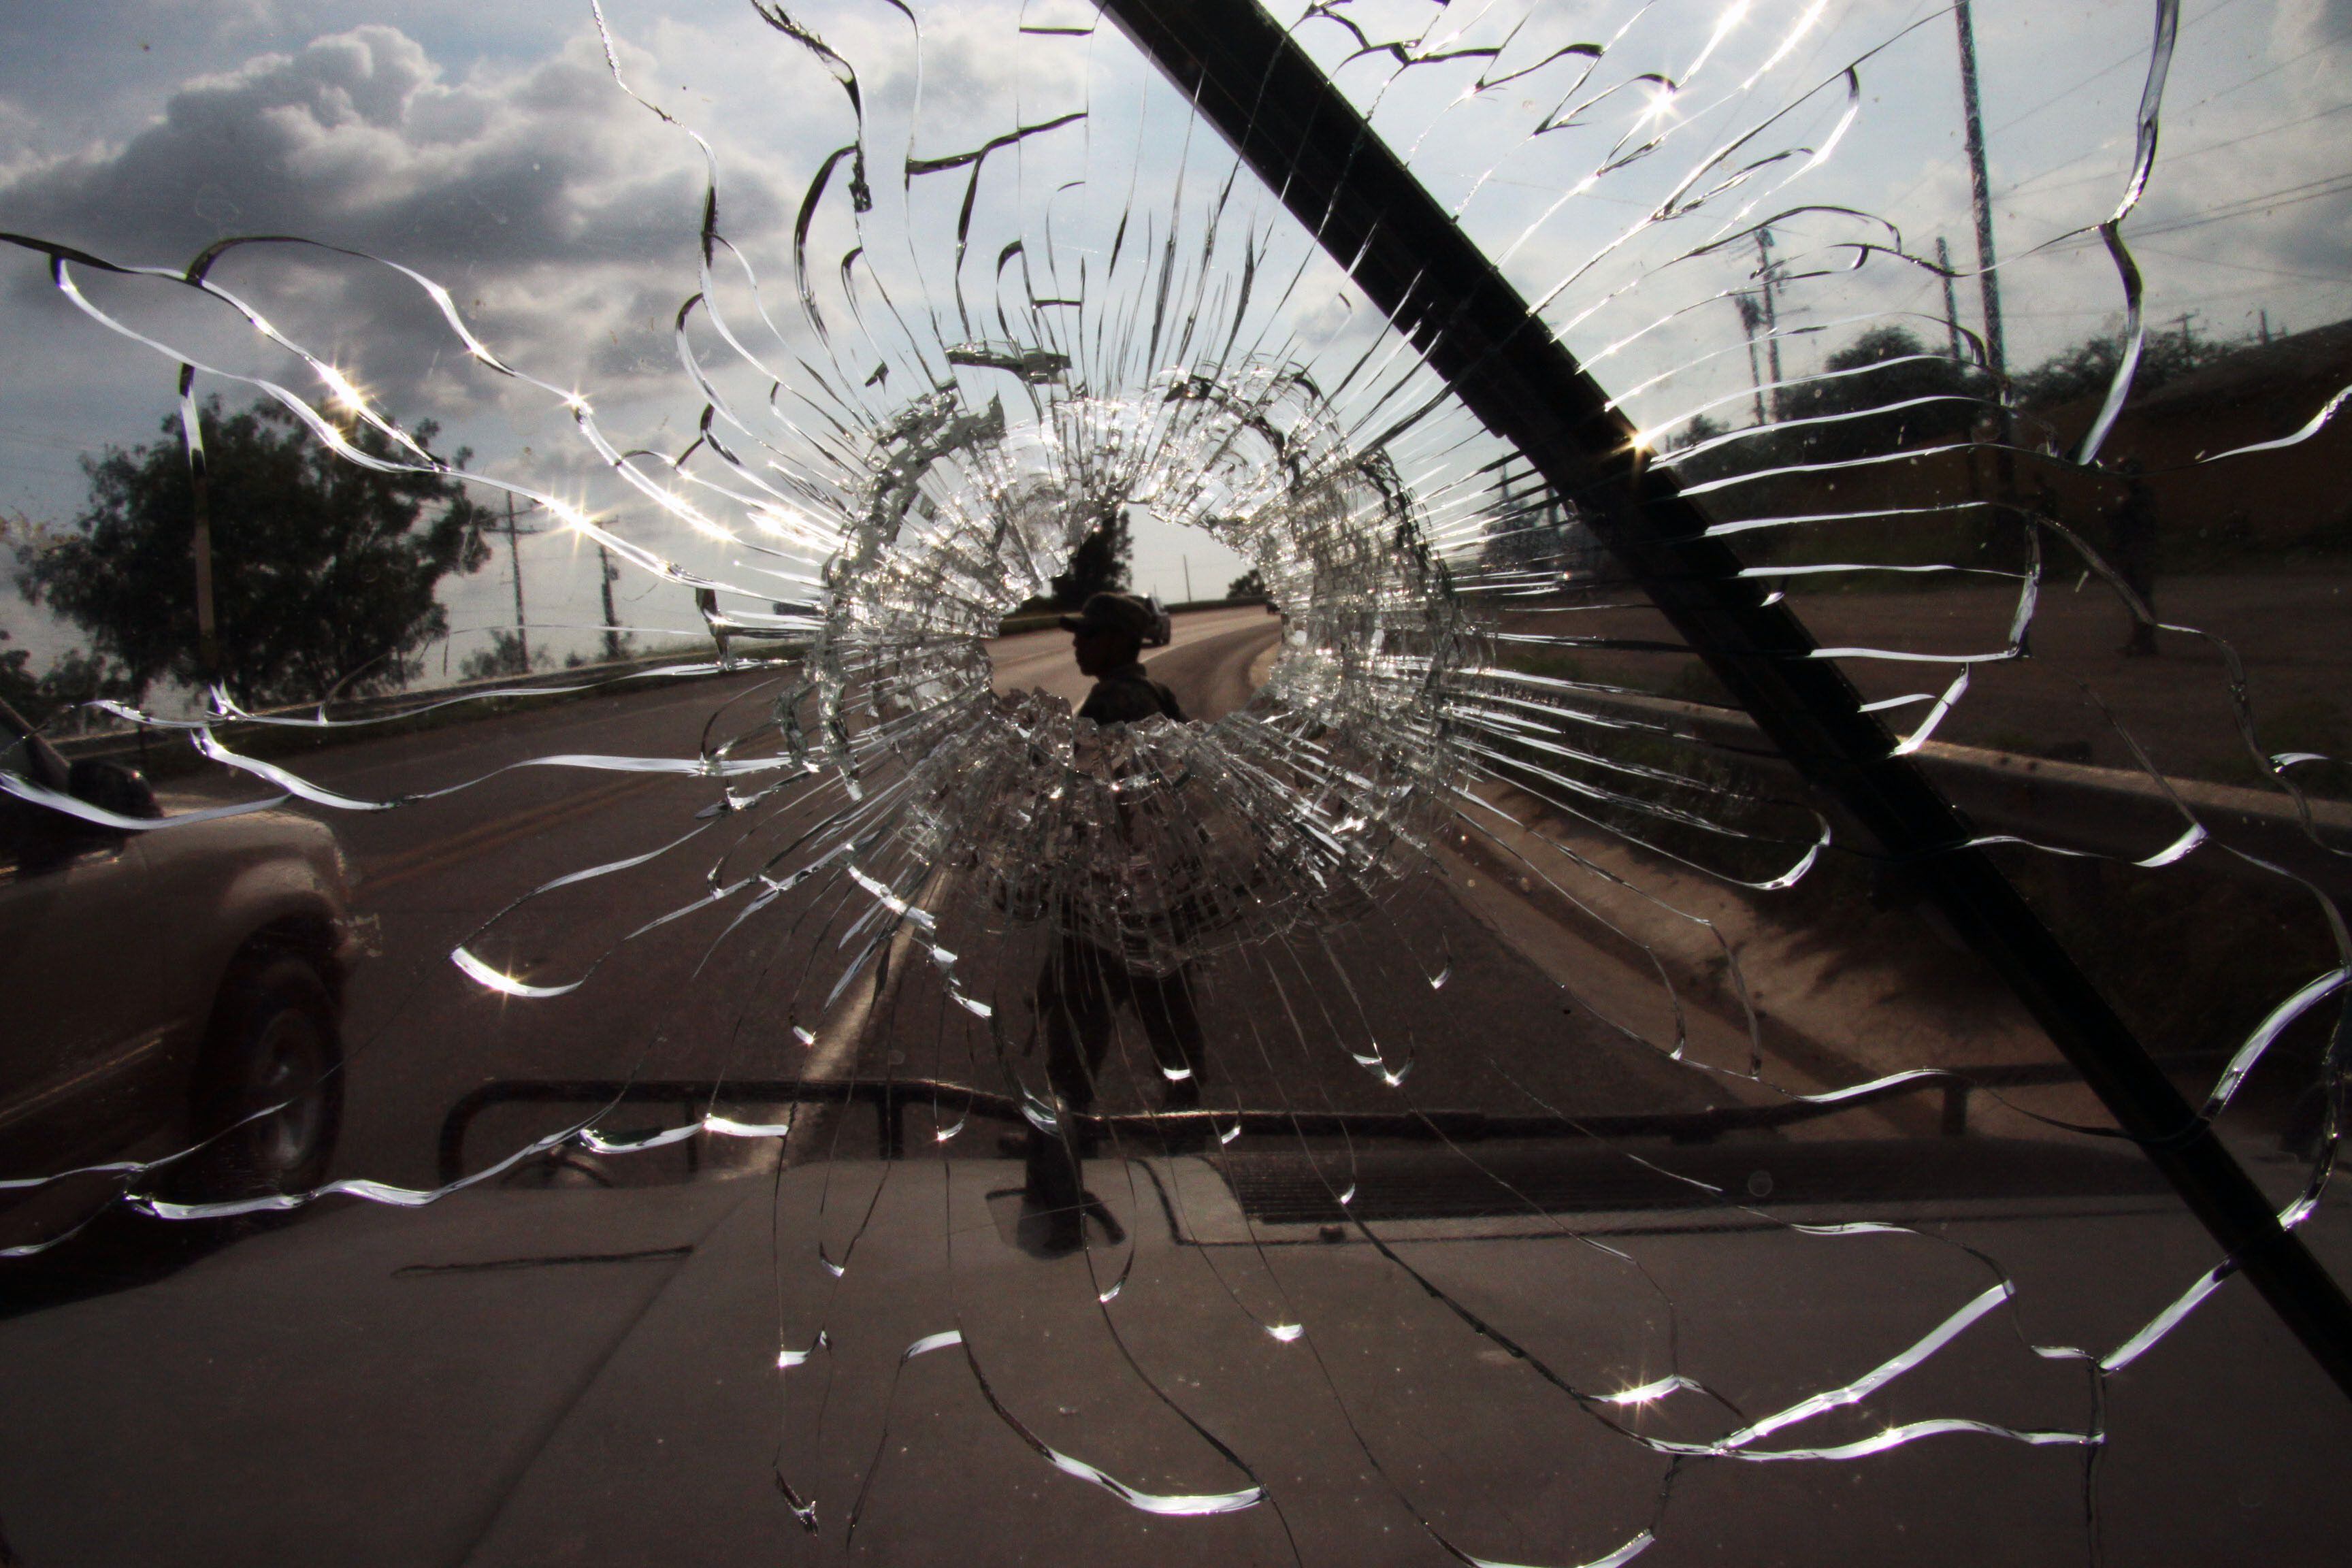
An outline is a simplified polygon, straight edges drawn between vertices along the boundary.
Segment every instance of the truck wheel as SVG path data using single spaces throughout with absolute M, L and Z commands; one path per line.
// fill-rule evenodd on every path
M 322 1182 L 340 1129 L 342 1089 L 337 1011 L 330 991 L 313 966 L 301 957 L 279 952 L 239 961 L 224 985 L 194 1089 L 194 1132 L 210 1142 L 180 1164 L 171 1183 L 174 1194 L 207 1201 L 309 1190 Z

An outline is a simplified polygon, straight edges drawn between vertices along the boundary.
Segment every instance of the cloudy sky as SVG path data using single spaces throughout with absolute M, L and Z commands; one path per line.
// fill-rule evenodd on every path
M 924 8 L 921 37 L 883 0 L 792 7 L 838 57 L 839 68 L 768 24 L 747 0 L 607 5 L 628 84 L 679 123 L 667 123 L 614 82 L 586 0 L 131 0 L 0 8 L 0 226 L 131 265 L 173 267 L 225 235 L 291 234 L 409 267 L 443 283 L 480 339 L 539 383 L 587 395 L 615 446 L 683 448 L 707 400 L 679 368 L 671 323 L 697 278 L 704 138 L 719 165 L 723 252 L 713 295 L 731 323 L 777 318 L 756 370 L 696 323 L 746 427 L 772 420 L 778 472 L 817 473 L 830 416 L 887 414 L 920 356 L 898 342 L 998 336 L 989 263 L 953 261 L 967 171 L 903 179 L 899 168 L 1083 110 L 992 164 L 967 240 L 975 258 L 1024 240 L 1037 294 L 1092 266 L 1090 331 L 1138 314 L 1146 293 L 1100 284 L 1123 226 L 1198 244 L 1220 153 L 1117 36 L 1021 33 L 1087 23 L 1076 1 Z M 1973 260 L 1950 14 L 1927 0 L 1757 0 L 1744 5 L 1397 4 L 1349 8 L 1372 39 L 1421 38 L 1424 55 L 1494 44 L 1502 53 L 1407 68 L 1323 21 L 1301 37 L 1530 294 L 1568 340 L 1620 388 L 1645 383 L 1644 423 L 1738 392 L 1748 374 L 1735 312 L 1717 296 L 1754 263 L 1747 250 L 1683 260 L 1709 239 L 1778 211 L 1789 323 L 1830 329 L 1788 345 L 1794 372 L 1884 311 L 1941 315 L 1937 280 L 1880 256 L 1853 270 L 1858 238 Z M 2317 326 L 2349 315 L 2352 0 L 2188 0 L 2168 89 L 2158 170 L 2132 225 L 2155 320 L 2219 337 Z M 2025 365 L 2119 320 L 2121 291 L 2097 247 L 2065 237 L 2112 209 L 2128 170 L 2154 6 L 1980 0 L 1977 20 L 2012 363 Z M 649 547 L 718 571 L 728 552 L 613 488 L 559 401 L 468 362 L 418 289 L 376 263 L 274 246 L 234 252 L 215 276 L 407 423 L 436 418 L 484 471 L 583 501 Z M 0 511 L 58 525 L 79 508 L 81 454 L 150 438 L 170 407 L 175 362 L 94 323 L 52 289 L 39 258 L 0 255 Z M 1342 364 L 1379 338 L 1333 269 L 1244 194 L 1290 288 L 1265 290 L 1252 337 L 1318 364 Z M 235 317 L 172 286 L 82 277 L 91 305 L 218 368 L 320 390 Z M 820 279 L 854 247 L 901 325 L 858 321 L 856 293 L 812 284 L 828 334 L 812 333 L 794 297 L 793 219 L 827 155 L 860 137 L 840 70 L 856 74 L 874 210 L 854 213 L 844 164 L 813 208 L 808 249 Z M 523 547 L 533 619 L 573 626 L 596 619 L 593 553 L 554 535 Z M 1239 563 L 1205 536 L 1148 525 L 1138 555 L 1139 586 L 1214 593 Z M 1758 165 L 1689 218 L 1645 224 L 1659 199 L 1698 169 Z M 447 591 L 460 629 L 498 625 L 512 605 L 504 563 Z M 632 576 L 624 617 L 649 626 L 694 624 L 677 591 Z M 45 659 L 71 637 L 8 595 L 0 620 Z M 1140 367 L 1146 346 L 1108 331 L 1099 363 Z M 1579 41 L 1609 46 L 1592 74 L 1552 51 Z M 1663 108 L 1641 79 L 1654 72 L 1684 83 Z M 1203 266 L 1202 298 L 1232 295 Z

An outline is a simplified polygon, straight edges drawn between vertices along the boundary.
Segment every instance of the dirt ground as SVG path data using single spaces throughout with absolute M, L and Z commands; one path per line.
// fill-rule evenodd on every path
M 2198 627 L 2207 637 L 2162 632 L 2155 658 L 2123 655 L 2130 618 L 2114 593 L 2098 581 L 2046 583 L 2028 632 L 2026 658 L 2000 660 L 2018 600 L 2012 584 L 1877 593 L 1790 593 L 1790 603 L 1823 647 L 1995 658 L 1974 666 L 1969 692 L 1937 732 L 1939 740 L 2114 767 L 2133 767 L 2127 732 L 2167 773 L 2252 784 L 2259 778 L 2236 726 L 2225 643 L 2241 662 L 2259 740 L 2266 752 L 2352 752 L 2352 574 L 2173 576 L 2157 584 L 2156 606 L 2161 621 Z M 1537 652 L 1532 661 L 1553 672 L 1613 681 L 1695 700 L 1723 700 L 1719 688 L 1685 655 L 1580 648 Z M 1514 629 L 1577 637 L 1673 639 L 1660 615 L 1618 593 L 1615 605 L 1523 614 Z M 1961 665 L 1848 656 L 1839 661 L 1869 700 L 1943 689 Z M 1927 711 L 1924 704 L 1887 713 L 1898 731 Z

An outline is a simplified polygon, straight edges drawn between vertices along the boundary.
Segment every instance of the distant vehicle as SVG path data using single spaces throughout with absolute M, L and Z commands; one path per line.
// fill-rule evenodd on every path
M 1154 617 L 1152 628 L 1143 640 L 1146 647 L 1166 647 L 1172 641 L 1172 619 L 1170 612 L 1156 595 L 1148 595 L 1145 600 Z
M 333 834 L 322 825 L 279 811 L 261 812 L 151 831 L 109 828 L 12 794 L 0 793 L 0 999 L 9 1024 L 0 1034 L 0 1179 L 47 1174 L 100 1162 L 146 1160 L 203 1145 L 142 1180 L 141 1188 L 183 1202 L 305 1189 L 322 1181 L 338 1133 L 341 1106 L 340 1023 L 343 974 L 352 952 L 347 870 Z M 0 703 L 0 771 L 127 817 L 162 816 L 153 791 L 137 771 L 99 760 L 67 761 Z M 18 1245 L 68 1229 L 116 1190 L 113 1178 L 83 1178 L 0 1196 L 0 1245 Z

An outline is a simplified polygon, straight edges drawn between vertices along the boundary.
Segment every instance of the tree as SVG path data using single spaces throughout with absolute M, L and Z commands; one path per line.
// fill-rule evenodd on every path
M 36 677 L 29 668 L 30 654 L 25 649 L 0 649 L 0 698 L 34 726 L 47 727 L 67 714 L 72 728 L 84 728 L 96 718 L 82 706 L 101 698 L 130 700 L 137 695 L 120 668 L 81 648 L 65 651 L 47 672 Z M 11 640 L 11 634 L 0 628 L 0 641 Z
M 1690 418 L 1667 442 L 1671 450 L 1685 450 L 1708 442 L 1726 433 L 1727 427 L 1723 422 L 1702 413 Z
M 1254 566 L 1242 575 L 1229 582 L 1226 597 L 1234 600 L 1250 599 L 1263 599 L 1269 595 L 1261 570 Z
M 2124 341 L 2120 333 L 2094 335 L 2062 351 L 2014 379 L 2020 402 L 2027 406 L 2046 408 L 2084 398 L 2105 398 L 2122 359 Z M 2178 333 L 2150 333 L 2144 339 L 2141 356 L 2133 379 L 2132 396 L 2143 396 L 2171 380 L 2208 365 L 2243 346 L 2194 338 L 2185 324 Z
M 47 672 L 37 676 L 31 668 L 31 652 L 26 649 L 0 647 L 0 699 L 31 724 L 46 727 L 59 715 L 100 698 L 129 698 L 136 695 L 121 668 L 79 647 L 63 652 Z M 22 556 L 45 547 L 51 539 L 46 528 L 20 515 L 0 517 L 0 544 Z M 0 626 L 0 645 L 14 641 L 14 634 Z M 92 715 L 79 713 L 76 721 L 86 723 Z
M 30 653 L 24 649 L 0 649 L 0 699 L 34 724 L 42 723 L 44 716 L 35 710 L 40 700 L 40 684 L 29 668 Z M 12 634 L 0 627 L 0 642 L 12 640 Z
M 29 668 L 31 655 L 27 649 L 0 649 L 0 701 L 5 701 L 34 724 L 42 723 L 44 716 L 35 710 L 40 700 L 39 680 Z M 26 547 L 26 540 L 37 538 L 31 524 L 20 518 L 0 517 L 0 541 L 15 540 L 14 547 L 21 552 Z M 13 640 L 13 635 L 6 627 L 0 627 L 0 644 Z
M 1129 524 L 1123 510 L 1112 508 L 1076 551 L 1064 573 L 1051 579 L 1054 601 L 1064 607 L 1076 608 L 1096 593 L 1122 589 L 1128 584 L 1131 546 Z
M 523 639 L 517 632 L 493 629 L 489 631 L 490 647 L 468 654 L 461 663 L 461 679 L 470 681 L 529 674 L 532 668 L 550 668 L 550 657 L 541 651 L 526 658 Z
M 1553 580 L 1589 564 L 1594 542 L 1575 502 L 1563 500 L 1541 476 L 1519 464 L 1507 463 L 1497 470 L 1492 501 L 1487 506 L 1478 559 L 1485 572 L 1523 579 L 1530 575 Z M 1706 434 L 1704 419 L 1694 423 Z
M 1983 410 L 1970 399 L 1985 395 L 1976 378 L 1940 353 L 1931 353 L 1911 331 L 1899 326 L 1880 326 L 1867 331 L 1824 360 L 1824 372 L 1864 372 L 1790 387 L 1780 397 L 1777 416 L 1782 423 L 1848 413 L 1863 416 L 1790 432 L 1798 458 L 1815 461 L 1845 459 L 1886 452 L 1924 440 L 1964 435 Z M 1891 406 L 1928 398 L 1939 399 L 1899 409 Z
M 267 403 L 224 417 L 216 396 L 203 410 L 220 674 L 250 703 L 395 688 L 411 675 L 413 657 L 447 627 L 435 590 L 446 574 L 478 570 L 489 554 L 482 535 L 490 513 L 466 499 L 459 482 L 438 475 L 382 474 L 344 460 L 313 440 L 288 411 Z M 18 550 L 17 586 L 31 603 L 46 602 L 88 631 L 100 659 L 119 661 L 134 694 L 167 676 L 193 684 L 208 679 L 199 650 L 194 572 L 195 494 L 174 419 L 165 420 L 163 442 L 82 459 L 91 495 L 73 531 Z M 355 447 L 391 458 L 392 442 L 356 422 L 345 435 Z M 415 434 L 428 445 L 437 429 L 426 422 Z

